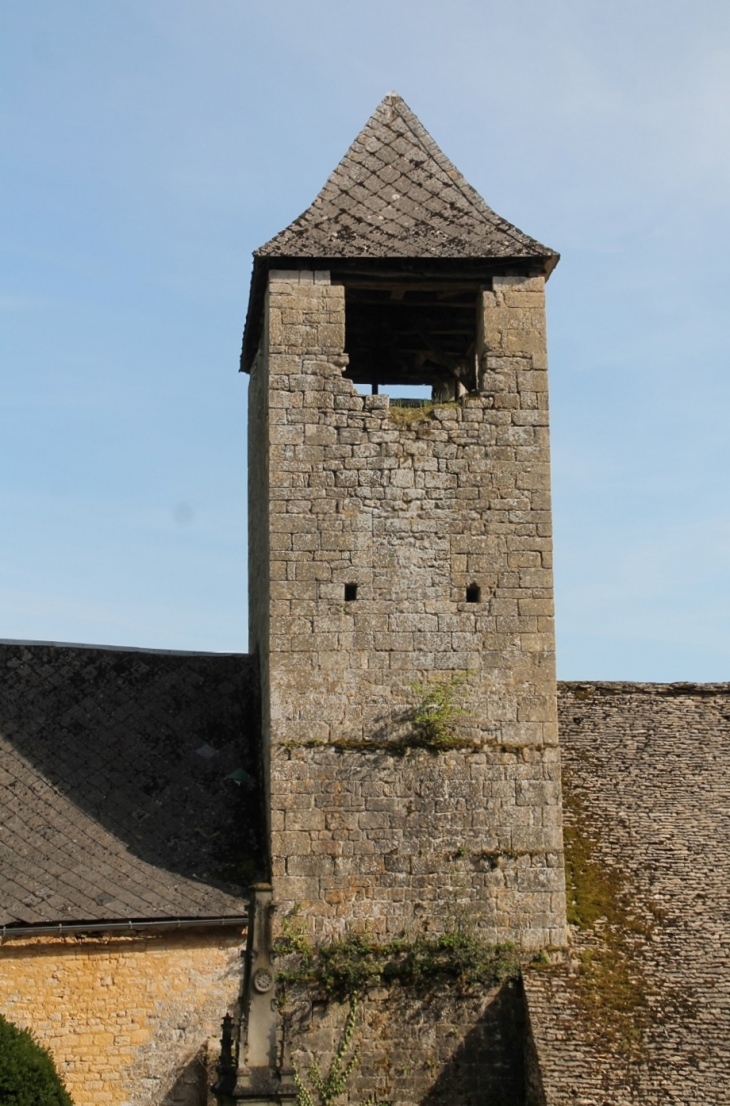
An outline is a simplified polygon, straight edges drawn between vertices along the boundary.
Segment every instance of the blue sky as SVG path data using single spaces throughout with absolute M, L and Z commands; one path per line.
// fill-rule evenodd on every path
M 527 0 L 511 5 L 485 0 L 305 0 L 65 0 L 5 1 L 0 18 L 0 637 L 232 651 L 246 648 L 245 423 L 246 379 L 236 372 L 253 249 L 292 220 L 310 201 L 385 92 L 398 89 L 451 159 L 499 213 L 563 254 L 549 289 L 559 675 L 567 679 L 724 680 L 730 678 L 730 487 L 728 482 L 730 173 L 730 5 L 720 0 Z

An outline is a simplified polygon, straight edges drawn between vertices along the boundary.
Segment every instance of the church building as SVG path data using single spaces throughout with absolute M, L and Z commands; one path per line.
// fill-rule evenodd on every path
M 622 1106 L 724 1103 L 730 1070 L 730 919 L 727 810 L 730 799 L 730 685 L 557 684 L 555 658 L 546 314 L 546 287 L 560 256 L 495 213 L 467 183 L 397 93 L 380 104 L 308 209 L 255 253 L 240 369 L 249 374 L 249 655 L 183 654 L 0 642 L 0 787 L 4 824 L 0 847 L 0 1011 L 50 1047 L 76 1106 L 192 1106 L 307 1102 L 313 1063 L 326 1073 L 335 1055 L 359 1057 L 345 1073 L 337 1103 L 406 1106 Z

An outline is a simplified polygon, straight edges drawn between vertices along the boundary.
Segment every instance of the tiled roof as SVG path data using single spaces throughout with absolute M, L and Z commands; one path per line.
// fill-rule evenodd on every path
M 257 257 L 348 258 L 452 258 L 543 259 L 550 269 L 559 256 L 494 213 L 447 158 L 399 95 L 393 92 L 384 98 L 310 207 L 288 227 L 255 252 Z
M 9 644 L 0 644 L 0 924 L 233 915 L 242 913 L 242 885 L 255 878 L 259 811 L 257 790 L 245 783 L 255 770 L 255 716 L 251 662 L 245 657 Z M 246 769 L 243 785 L 224 778 L 237 769 Z
M 730 748 L 730 684 L 563 683 L 558 696 L 567 854 L 575 875 L 567 883 L 583 925 L 575 927 L 566 961 L 549 970 L 543 965 L 525 976 L 528 1000 L 547 1102 L 646 1106 L 727 1103 L 730 1084 Z

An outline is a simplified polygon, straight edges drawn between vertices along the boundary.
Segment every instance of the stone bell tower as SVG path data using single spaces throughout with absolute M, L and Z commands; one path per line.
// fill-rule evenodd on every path
M 249 440 L 250 566 L 250 641 L 260 663 L 272 892 L 280 911 L 299 903 L 315 937 L 326 940 L 354 922 L 384 936 L 418 928 L 444 929 L 454 908 L 467 912 L 489 940 L 512 940 L 527 950 L 564 944 L 565 920 L 559 756 L 557 736 L 544 286 L 559 256 L 496 215 L 450 163 L 399 96 L 386 96 L 308 210 L 256 253 L 241 367 L 251 374 Z M 422 716 L 434 707 L 432 692 L 445 695 L 455 713 L 448 733 L 430 741 Z M 413 400 L 388 394 L 396 386 L 420 392 Z

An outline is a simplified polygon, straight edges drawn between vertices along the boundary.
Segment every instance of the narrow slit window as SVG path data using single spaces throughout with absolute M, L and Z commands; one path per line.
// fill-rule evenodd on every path
M 356 600 L 357 596 L 357 584 L 351 583 L 344 585 L 344 598 L 347 602 Z
M 479 603 L 481 599 L 481 590 L 479 586 L 475 584 L 472 584 L 466 587 L 466 603 Z

